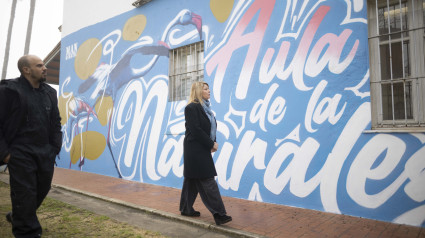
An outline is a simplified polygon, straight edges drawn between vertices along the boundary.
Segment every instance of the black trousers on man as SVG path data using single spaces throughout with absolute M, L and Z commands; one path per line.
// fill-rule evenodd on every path
M 40 237 L 42 233 L 42 229 L 37 217 L 36 212 L 39 207 L 47 195 L 51 187 L 54 169 L 54 160 L 51 159 L 52 147 L 48 144 L 41 145 L 19 144 L 11 147 L 11 157 L 8 164 L 10 179 L 10 186 L 12 206 L 12 231 L 15 237 L 23 238 L 30 237 Z
M 200 179 L 194 179 L 184 178 L 181 196 L 180 205 L 180 211 L 187 214 L 191 214 L 194 212 L 193 205 L 196 199 L 198 193 L 199 193 L 204 204 L 209 211 L 213 214 L 226 215 L 226 210 L 219 191 L 218 186 L 214 178 Z

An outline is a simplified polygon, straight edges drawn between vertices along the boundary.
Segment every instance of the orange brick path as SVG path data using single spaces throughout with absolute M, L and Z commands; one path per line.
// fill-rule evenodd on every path
M 233 221 L 222 226 L 269 237 L 340 237 L 344 238 L 379 237 L 425 238 L 425 228 L 402 225 L 367 219 L 290 207 L 279 205 L 256 202 L 228 197 L 223 197 L 227 212 L 233 217 Z M 88 193 L 150 208 L 174 214 L 179 216 L 179 208 L 180 190 L 178 189 L 147 184 L 90 173 L 56 167 L 53 183 L 54 185 L 66 187 Z M 199 196 L 194 207 L 201 212 L 201 217 L 192 219 L 198 219 L 208 223 L 214 224 L 213 217 L 202 203 Z

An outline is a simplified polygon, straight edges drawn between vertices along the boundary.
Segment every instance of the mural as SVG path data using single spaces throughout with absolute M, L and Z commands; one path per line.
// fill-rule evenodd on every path
M 187 101 L 168 102 L 168 85 L 169 49 L 204 40 L 204 78 L 212 90 L 211 99 L 218 123 L 218 142 L 221 148 L 213 155 L 218 173 L 217 180 L 223 195 L 265 202 L 275 203 L 425 227 L 425 133 L 365 133 L 371 126 L 366 0 L 342 0 L 296 1 L 256 0 L 238 1 L 216 0 L 204 1 L 188 0 L 181 4 L 157 0 L 150 4 L 81 30 L 62 39 L 60 94 L 60 105 L 64 136 L 64 144 L 58 162 L 60 167 L 87 171 L 137 181 L 180 188 L 182 183 L 183 167 L 184 108 Z

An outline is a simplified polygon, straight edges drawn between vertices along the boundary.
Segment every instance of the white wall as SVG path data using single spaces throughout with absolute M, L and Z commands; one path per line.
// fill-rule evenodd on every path
M 7 37 L 11 11 L 12 0 L 1 0 L 0 15 L 0 72 L 6 71 L 6 78 L 12 78 L 20 76 L 17 67 L 17 61 L 24 53 L 25 44 L 30 6 L 30 1 L 17 1 L 16 10 L 14 19 L 9 52 L 8 64 L 7 68 L 3 69 L 4 58 L 5 54 Z M 36 2 L 34 14 L 30 47 L 28 53 L 36 55 L 43 59 L 47 56 L 52 49 L 56 46 L 61 39 L 61 34 L 58 28 L 62 23 L 63 2 L 64 0 L 38 0 Z
M 135 8 L 131 4 L 136 0 L 89 0 L 91 1 L 83 0 L 64 0 L 64 9 L 63 17 L 62 34 L 62 38 L 70 34 L 83 28 L 97 23 L 113 17 L 128 11 Z M 84 5 L 84 8 L 80 7 Z

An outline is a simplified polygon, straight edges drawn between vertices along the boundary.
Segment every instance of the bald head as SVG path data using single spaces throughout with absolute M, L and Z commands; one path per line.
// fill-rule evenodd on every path
M 23 55 L 18 61 L 18 68 L 22 76 L 23 76 L 34 86 L 32 87 L 38 88 L 39 84 L 42 82 L 46 81 L 47 72 L 47 68 L 45 66 L 43 61 L 38 57 L 34 55 Z
M 21 57 L 18 61 L 18 68 L 21 74 L 23 74 L 23 69 L 24 67 L 28 67 L 29 69 L 30 65 L 30 61 L 36 59 L 40 59 L 37 56 L 33 55 L 25 55 Z

